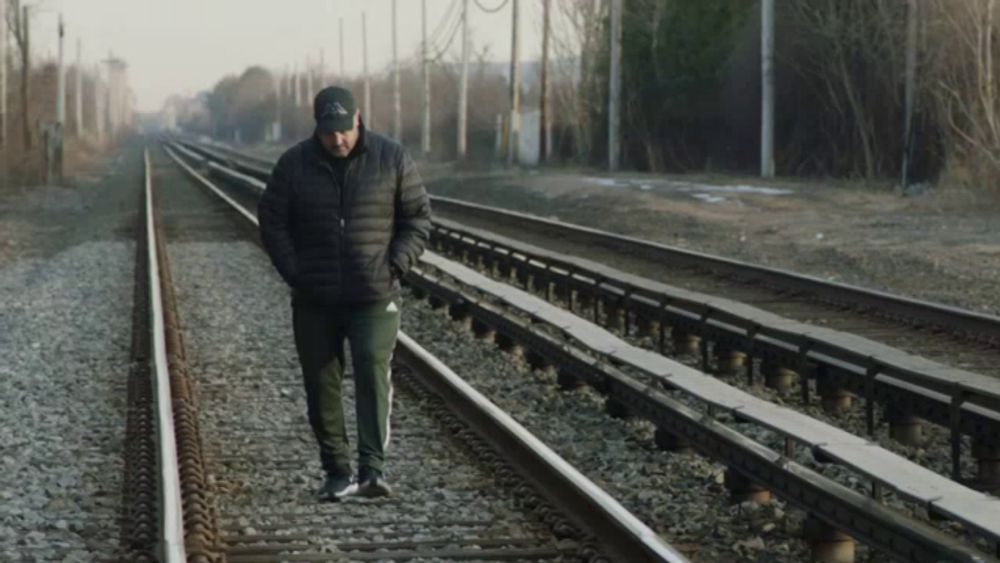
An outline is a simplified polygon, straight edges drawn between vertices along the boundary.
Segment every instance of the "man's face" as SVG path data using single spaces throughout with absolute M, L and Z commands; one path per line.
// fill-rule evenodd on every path
M 353 128 L 345 131 L 335 131 L 331 133 L 320 133 L 319 138 L 326 151 L 333 156 L 339 158 L 343 158 L 348 156 L 357 142 L 359 135 L 359 112 L 356 111 L 353 120 Z

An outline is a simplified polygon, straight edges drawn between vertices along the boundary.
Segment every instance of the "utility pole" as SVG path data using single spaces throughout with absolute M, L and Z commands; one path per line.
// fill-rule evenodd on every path
M 431 150 L 431 136 L 430 132 L 431 124 L 431 112 L 430 107 L 431 99 L 431 94 L 429 70 L 429 62 L 426 25 L 427 21 L 426 10 L 426 0 L 421 0 L 422 18 L 422 61 L 423 83 L 423 108 L 422 131 L 422 152 L 425 157 L 428 156 Z
M 65 128 L 66 118 L 64 56 L 64 41 L 65 29 L 62 14 L 60 13 L 58 21 L 58 56 L 56 89 L 57 89 L 56 101 L 57 117 L 57 122 L 60 128 Z
M 77 138 L 82 138 L 83 134 L 83 98 L 82 91 L 83 87 L 82 68 L 82 42 L 80 38 L 77 38 L 76 45 L 75 87 L 74 93 L 75 97 L 74 109 L 75 113 L 75 130 Z
M 774 28 L 775 6 L 774 0 L 762 0 L 762 75 L 761 150 L 761 176 L 766 179 L 775 176 L 774 147 L 774 117 L 775 99 L 774 76 Z
M 97 142 L 102 143 L 104 135 L 105 117 L 103 111 L 103 99 L 104 95 L 101 84 L 101 72 L 99 64 L 94 67 L 94 109 L 94 118 L 95 134 Z
M 0 150 L 2 154 L 0 162 L 0 186 L 6 186 L 8 178 L 8 172 L 10 148 L 8 144 L 8 122 L 7 93 L 7 49 L 8 41 L 7 0 L 0 0 Z
M 3 173 L 6 174 L 6 156 L 8 152 L 7 139 L 8 122 L 7 101 L 7 51 L 8 37 L 7 8 L 8 2 L 5 0 L 0 0 L 0 147 L 4 152 Z M 6 177 L 2 178 L 5 182 Z
M 126 74 L 127 66 L 122 59 L 115 57 L 113 53 L 109 52 L 108 59 L 105 61 L 108 69 L 108 100 L 107 109 L 109 124 L 109 134 L 112 140 L 120 133 L 123 127 L 127 125 L 127 93 Z
M 373 126 L 374 121 L 373 116 L 374 114 L 371 108 L 371 87 L 368 66 L 368 53 L 367 36 L 366 13 L 362 11 L 362 40 L 363 62 L 363 79 L 364 83 L 363 90 L 363 111 L 369 127 Z
M 297 65 L 295 65 L 292 72 L 291 77 L 291 82 L 290 86 L 292 91 L 292 106 L 297 108 L 300 104 L 300 98 L 298 72 Z
M 621 0 L 611 0 L 610 9 L 611 26 L 610 41 L 610 77 L 608 123 L 608 170 L 613 172 L 618 171 L 620 150 L 619 146 L 621 75 L 621 16 L 622 9 Z
M 283 84 L 283 80 L 279 72 L 275 72 L 275 111 L 274 120 L 270 137 L 272 141 L 279 141 L 282 135 L 281 126 L 281 108 Z
M 467 152 L 467 121 L 468 99 L 468 73 L 469 51 L 469 35 L 468 16 L 469 0 L 463 0 L 462 25 L 462 58 L 461 77 L 459 95 L 458 121 L 457 142 L 457 156 L 459 160 L 463 160 L 466 156 Z
M 511 101 L 507 154 L 507 163 L 509 167 L 518 164 L 520 114 L 520 76 L 519 53 L 519 0 L 512 0 L 512 49 L 510 74 L 511 78 L 511 89 L 510 93 Z
M 915 107 L 917 52 L 918 6 L 917 0 L 907 0 L 907 17 L 905 71 L 905 98 L 903 138 L 903 150 L 901 184 L 901 188 L 905 190 L 910 182 L 910 175 L 911 159 L 913 152 L 913 122 Z
M 295 105 L 294 94 L 293 76 L 289 65 L 286 64 L 284 69 L 283 80 L 282 78 L 283 84 L 284 97 L 286 101 L 291 101 L 292 105 Z
M 311 60 L 307 57 L 306 66 L 306 88 L 304 94 L 304 105 L 308 108 L 310 99 L 315 95 L 314 86 L 314 69 L 312 66 Z
M 30 64 L 30 31 L 29 6 L 26 5 L 21 8 L 21 15 L 18 26 L 21 37 L 22 74 L 21 97 L 22 128 L 24 145 L 24 150 L 30 150 L 32 146 L 31 126 L 29 112 L 30 78 L 31 71 Z
M 402 143 L 402 128 L 401 105 L 400 80 L 398 56 L 397 17 L 397 0 L 392 0 L 392 37 L 394 80 L 394 137 L 396 141 Z
M 543 35 L 541 61 L 541 98 L 540 103 L 539 162 L 543 163 L 547 160 L 549 151 L 548 140 L 549 123 L 550 119 L 549 110 L 549 56 L 550 28 L 550 16 L 551 0 L 544 0 L 543 7 Z

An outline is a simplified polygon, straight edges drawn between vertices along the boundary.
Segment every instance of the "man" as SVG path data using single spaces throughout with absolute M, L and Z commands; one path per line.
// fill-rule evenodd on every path
M 430 227 L 430 209 L 425 189 L 410 157 L 399 144 L 365 129 L 351 92 L 336 86 L 321 90 L 314 99 L 315 135 L 289 149 L 278 160 L 257 209 L 264 246 L 278 272 L 292 289 L 293 329 L 307 397 L 308 418 L 317 441 L 326 479 L 319 493 L 320 500 L 335 501 L 349 495 L 382 496 L 392 492 L 385 478 L 385 451 L 389 441 L 391 402 L 390 361 L 400 323 L 399 279 L 417 262 L 427 243 Z M 350 345 L 354 373 L 358 435 L 358 476 L 352 474 L 341 392 L 345 360 L 344 340 Z

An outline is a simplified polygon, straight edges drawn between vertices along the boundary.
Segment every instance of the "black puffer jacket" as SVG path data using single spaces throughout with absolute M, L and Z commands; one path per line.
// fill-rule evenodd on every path
M 333 305 L 377 300 L 390 297 L 399 289 L 395 279 L 411 269 L 425 248 L 430 229 L 430 206 L 424 186 L 412 160 L 403 148 L 393 141 L 366 130 L 362 127 L 357 145 L 349 157 L 344 186 L 337 179 L 330 159 L 316 136 L 301 142 L 284 153 L 277 162 L 258 207 L 260 229 L 265 248 L 279 273 L 294 290 L 294 301 Z

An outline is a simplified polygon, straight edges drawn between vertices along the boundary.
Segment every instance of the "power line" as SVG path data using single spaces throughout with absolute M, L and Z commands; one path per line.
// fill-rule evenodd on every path
M 474 0 L 477 7 L 484 12 L 489 13 L 494 13 L 498 12 L 504 8 L 510 0 L 503 0 L 500 5 L 495 8 L 488 8 L 483 6 L 480 2 L 480 0 Z
M 428 49 L 439 42 L 446 30 L 450 28 L 450 22 L 456 13 L 456 9 L 459 3 L 459 0 L 452 0 L 444 15 L 438 23 L 427 40 L 428 44 Z M 460 15 L 460 9 L 457 13 Z
M 444 47 L 437 51 L 437 53 L 433 56 L 428 57 L 431 62 L 439 62 L 447 52 L 453 43 L 458 31 L 462 26 L 462 19 L 460 16 L 455 22 L 453 26 L 448 40 Z
M 439 22 L 435 31 L 427 41 L 426 56 L 429 62 L 437 62 L 441 60 L 453 43 L 462 22 L 462 16 L 461 9 L 454 9 L 459 6 L 459 0 L 453 0 L 445 15 Z M 417 60 L 422 60 L 425 55 L 424 47 L 420 46 L 412 57 Z M 445 36 L 448 38 L 442 47 L 437 46 Z

